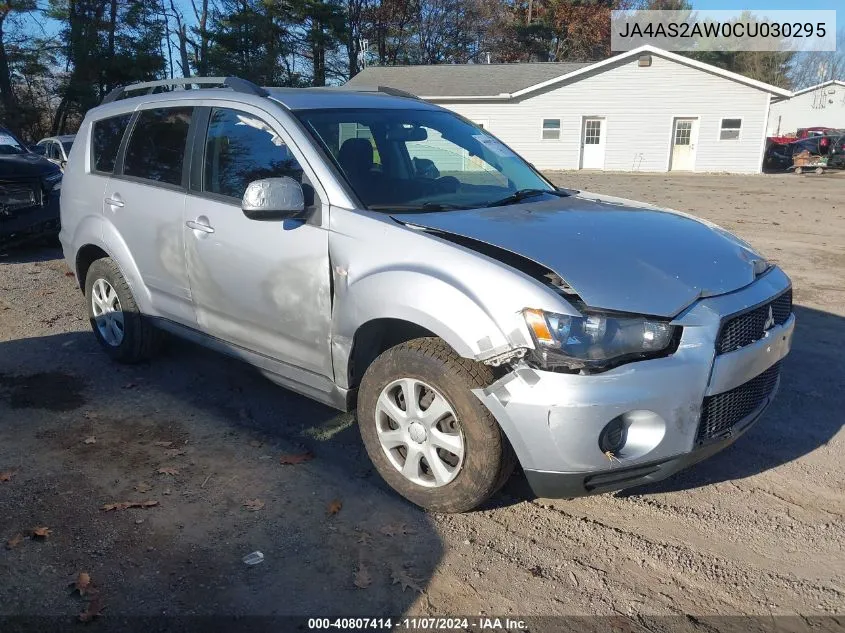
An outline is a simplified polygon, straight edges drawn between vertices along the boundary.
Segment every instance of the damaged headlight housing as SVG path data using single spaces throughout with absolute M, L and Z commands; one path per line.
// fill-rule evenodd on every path
M 573 316 L 526 308 L 523 313 L 537 348 L 535 356 L 545 368 L 568 367 L 574 369 L 585 367 L 599 367 L 616 364 L 624 360 L 663 355 L 675 342 L 679 328 L 663 321 L 636 316 L 621 316 L 593 313 L 582 316 Z

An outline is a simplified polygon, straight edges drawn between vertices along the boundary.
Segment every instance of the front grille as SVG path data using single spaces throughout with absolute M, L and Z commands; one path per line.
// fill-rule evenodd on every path
M 789 289 L 771 301 L 751 310 L 729 318 L 722 325 L 717 341 L 716 350 L 718 354 L 724 354 L 741 348 L 763 338 L 765 332 L 774 325 L 781 325 L 787 321 L 792 310 L 792 290 Z
M 704 398 L 700 423 L 697 438 L 699 442 L 715 439 L 728 435 L 735 425 L 759 407 L 772 393 L 777 383 L 781 365 L 780 361 L 761 374 L 740 386 L 729 391 Z

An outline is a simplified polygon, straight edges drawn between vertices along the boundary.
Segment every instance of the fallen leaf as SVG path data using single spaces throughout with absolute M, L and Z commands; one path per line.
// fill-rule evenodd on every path
M 92 585 L 90 575 L 86 572 L 79 572 L 77 579 L 71 583 L 72 588 L 73 586 L 74 591 L 78 591 L 81 596 L 92 589 Z
M 392 574 L 392 584 L 400 584 L 403 592 L 409 588 L 419 593 L 423 593 L 423 590 L 419 584 L 420 581 L 412 576 L 406 570 L 394 570 Z
M 363 563 L 359 563 L 358 569 L 354 572 L 354 577 L 353 584 L 360 589 L 364 589 L 368 587 L 372 584 L 372 576 L 368 568 Z
M 165 449 L 164 454 L 165 458 L 170 458 L 186 454 L 185 453 L 185 450 L 181 449 L 174 448 L 172 449 Z
M 6 482 L 10 481 L 12 477 L 15 473 L 15 471 L 8 471 L 0 473 L 0 482 Z
M 101 596 L 96 593 L 88 603 L 85 611 L 79 614 L 78 619 L 82 622 L 90 622 L 96 617 L 100 616 L 103 609 L 102 600 Z
M 255 498 L 257 499 L 248 500 L 244 502 L 243 507 L 250 511 L 257 511 L 262 509 L 265 507 L 265 503 L 261 499 Z
M 23 541 L 24 537 L 22 533 L 17 533 L 9 539 L 6 543 L 6 549 L 10 550 L 20 545 Z
M 146 508 L 156 506 L 160 503 L 155 500 L 145 500 L 143 501 L 129 501 L 104 504 L 101 508 L 102 511 L 124 510 L 131 508 Z
M 150 484 L 146 482 L 139 482 L 134 488 L 137 492 L 141 493 L 145 493 L 149 492 L 152 488 Z
M 42 526 L 36 527 L 31 529 L 31 533 L 34 538 L 47 538 L 51 533 L 51 529 L 47 527 Z
M 179 469 L 172 467 L 163 467 L 158 469 L 157 473 L 164 475 L 175 476 L 179 474 Z
M 311 460 L 314 458 L 314 454 L 310 450 L 305 452 L 296 454 L 288 454 L 280 456 L 280 463 L 283 465 L 297 465 Z
M 171 441 L 156 441 L 155 443 L 154 441 L 154 446 L 161 447 L 168 447 L 172 445 L 174 443 Z
M 327 515 L 332 516 L 338 514 L 342 507 L 342 503 L 339 499 L 335 499 L 329 503 L 327 507 Z
M 91 436 L 84 439 L 83 443 L 86 444 L 95 444 L 96 442 L 96 438 L 95 436 Z
M 136 387 L 137 387 L 137 383 L 131 382 L 126 384 L 123 387 L 123 389 L 132 389 Z
M 75 274 L 71 271 L 67 271 L 63 274 L 67 277 L 75 277 Z

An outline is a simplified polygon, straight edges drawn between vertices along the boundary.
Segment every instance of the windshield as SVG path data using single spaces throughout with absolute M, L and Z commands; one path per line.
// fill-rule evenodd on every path
M 66 155 L 69 155 L 73 144 L 73 141 L 61 141 L 62 145 L 64 149 Z
M 4 131 L 0 131 L 0 155 L 23 154 L 28 152 L 10 133 Z
M 363 204 L 374 210 L 439 210 L 488 206 L 519 192 L 531 191 L 535 195 L 554 194 L 555 189 L 521 158 L 482 128 L 446 111 L 402 109 L 388 110 L 360 109 L 302 110 L 296 114 L 333 160 Z

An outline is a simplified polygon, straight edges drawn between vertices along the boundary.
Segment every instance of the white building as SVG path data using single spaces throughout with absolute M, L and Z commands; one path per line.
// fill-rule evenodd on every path
M 347 83 L 351 87 L 387 86 L 409 92 L 450 109 L 484 126 L 540 169 L 597 169 L 631 171 L 681 171 L 755 173 L 761 171 L 770 103 L 790 96 L 792 92 L 650 46 L 646 46 L 596 63 L 538 63 L 368 67 Z
M 769 135 L 776 136 L 795 133 L 799 128 L 818 127 L 845 128 L 845 81 L 832 80 L 793 93 L 791 97 L 773 104 L 770 113 L 768 128 Z

